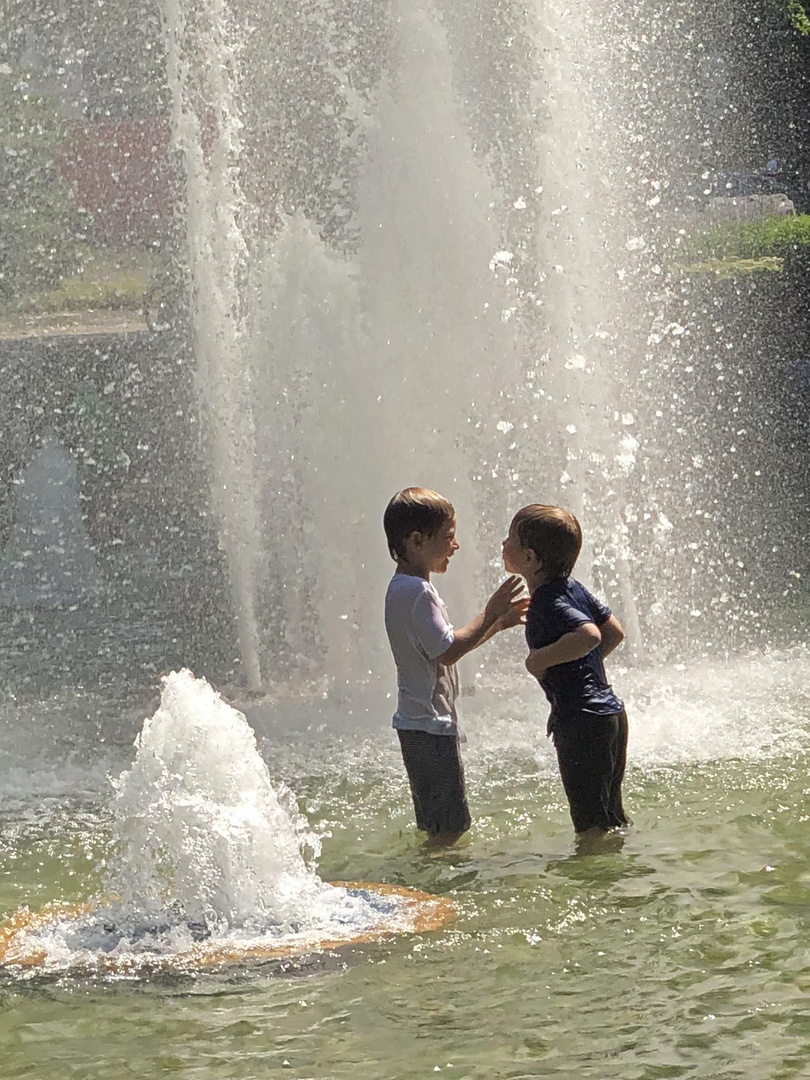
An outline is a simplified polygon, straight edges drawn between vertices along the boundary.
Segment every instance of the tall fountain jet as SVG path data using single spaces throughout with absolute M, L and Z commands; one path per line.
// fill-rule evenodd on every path
M 448 45 L 430 5 L 394 5 L 389 73 L 366 117 L 365 161 L 356 197 L 357 252 L 340 253 L 322 240 L 315 222 L 298 213 L 280 213 L 273 235 L 261 235 L 250 225 L 258 215 L 245 195 L 241 105 L 257 89 L 240 69 L 238 41 L 226 3 L 210 0 L 193 11 L 181 0 L 167 0 L 164 6 L 175 136 L 186 170 L 188 256 L 192 281 L 197 380 L 211 447 L 212 496 L 233 589 L 243 664 L 250 687 L 261 686 L 261 654 L 282 648 L 301 671 L 317 647 L 321 668 L 333 682 L 355 682 L 379 667 L 383 634 L 379 593 L 390 570 L 379 521 L 392 492 L 410 484 L 436 486 L 456 501 L 467 547 L 448 592 L 458 592 L 460 618 L 474 613 L 477 524 L 482 508 L 471 477 L 470 450 L 482 421 L 492 427 L 491 399 L 514 344 L 499 315 L 505 298 L 490 266 L 499 239 L 491 184 L 473 149 L 455 104 Z M 281 619 L 263 618 L 264 642 L 256 602 L 269 596 Z
M 323 668 L 333 685 L 355 684 L 380 671 L 384 641 L 380 595 L 392 567 L 381 532 L 382 511 L 394 491 L 409 485 L 432 486 L 446 493 L 457 506 L 463 548 L 443 589 L 460 619 L 472 616 L 481 588 L 475 580 L 482 553 L 476 540 L 483 507 L 471 457 L 482 423 L 495 430 L 491 409 L 500 374 L 509 369 L 515 341 L 500 317 L 506 297 L 490 266 L 499 241 L 492 186 L 474 151 L 456 105 L 447 37 L 429 4 L 394 4 L 388 70 L 369 107 L 353 224 L 357 237 L 356 249 L 341 255 L 320 238 L 315 224 L 300 213 L 285 215 L 270 245 L 259 308 L 256 369 L 264 371 L 256 402 L 274 421 L 257 432 L 266 508 L 284 487 L 282 527 L 268 520 L 274 560 L 287 572 L 282 584 L 286 642 L 304 659 L 313 639 L 323 642 Z M 315 603 L 307 605 L 302 586 L 308 573 Z
M 398 489 L 411 484 L 433 487 L 447 495 L 456 506 L 462 547 L 442 588 L 459 620 L 471 617 L 483 587 L 476 583 L 476 570 L 483 563 L 478 524 L 488 512 L 488 495 L 475 477 L 498 420 L 497 390 L 505 377 L 511 385 L 519 368 L 514 337 L 500 316 L 509 298 L 493 274 L 492 260 L 501 243 L 492 182 L 475 152 L 457 101 L 448 39 L 431 3 L 394 3 L 390 76 L 381 91 L 359 195 L 359 222 L 362 241 L 358 259 L 368 362 L 377 403 L 371 521 L 376 523 L 387 500 Z
M 613 147 L 609 144 L 610 75 L 603 57 L 597 57 L 586 18 L 573 17 L 570 4 L 553 0 L 534 9 L 532 41 L 542 45 L 533 82 L 537 164 L 537 256 L 540 327 L 546 363 L 542 378 L 565 449 L 557 500 L 573 509 L 585 527 L 585 546 L 578 571 L 588 580 L 600 561 L 608 562 L 621 596 L 621 613 L 628 632 L 628 647 L 638 657 L 641 651 L 641 633 L 633 590 L 624 509 L 627 499 L 623 483 L 635 464 L 634 412 L 620 402 L 616 366 L 631 354 L 618 297 L 624 259 L 611 179 Z
M 197 383 L 210 451 L 212 501 L 232 588 L 241 660 L 249 689 L 259 689 L 262 681 L 256 609 L 256 585 L 259 555 L 260 517 L 256 502 L 255 465 L 255 434 L 251 400 L 252 387 L 249 363 L 249 321 L 245 306 L 249 253 L 243 224 L 247 207 L 240 182 L 241 132 L 238 98 L 240 80 L 236 36 L 226 0 L 207 0 L 190 6 L 182 0 L 163 0 L 168 76 L 173 98 L 172 118 L 174 143 L 182 154 L 186 183 L 186 235 L 193 304 Z
M 442 587 L 459 621 L 470 618 L 486 584 L 477 580 L 489 554 L 491 571 L 509 513 L 526 501 L 559 501 L 577 511 L 589 542 L 581 562 L 583 576 L 609 580 L 637 651 L 640 637 L 626 537 L 623 483 L 634 464 L 634 416 L 619 403 L 614 368 L 623 347 L 612 291 L 617 261 L 599 170 L 604 148 L 584 99 L 594 95 L 592 54 L 564 3 L 539 6 L 525 32 L 533 47 L 533 139 L 531 199 L 514 252 L 505 251 L 506 203 L 471 136 L 470 116 L 457 94 L 458 68 L 464 61 L 433 3 L 396 1 L 390 7 L 390 44 L 381 81 L 365 104 L 361 137 L 345 149 L 359 165 L 355 189 L 349 195 L 353 239 L 329 242 L 312 211 L 288 210 L 281 190 L 270 229 L 256 225 L 269 216 L 246 179 L 257 166 L 245 148 L 243 118 L 256 112 L 264 73 L 242 70 L 241 34 L 227 0 L 164 0 L 175 139 L 185 165 L 188 257 L 192 285 L 197 378 L 211 455 L 211 491 L 232 586 L 242 660 L 249 688 L 261 687 L 263 661 L 276 668 L 282 655 L 291 673 L 325 674 L 331 684 L 354 684 L 380 669 L 383 632 L 379 599 L 390 569 L 380 529 L 381 512 L 394 491 L 411 484 L 436 487 L 456 504 L 463 547 Z M 285 145 L 278 145 L 277 177 L 265 177 L 264 196 L 285 173 Z M 339 170 L 312 145 L 312 170 Z M 265 89 L 261 108 L 281 107 Z

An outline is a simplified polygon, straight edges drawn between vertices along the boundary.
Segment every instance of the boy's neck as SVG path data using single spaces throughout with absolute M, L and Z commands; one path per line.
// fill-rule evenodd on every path
M 550 576 L 544 569 L 539 569 L 525 575 L 526 585 L 531 596 L 537 589 L 551 580 Z
M 416 563 L 400 558 L 396 562 L 396 573 L 411 576 L 419 577 L 426 581 L 430 582 L 430 571 L 426 568 Z

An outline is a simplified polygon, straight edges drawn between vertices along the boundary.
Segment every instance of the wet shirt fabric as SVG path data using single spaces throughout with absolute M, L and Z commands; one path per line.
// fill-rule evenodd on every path
M 389 584 L 385 600 L 385 625 L 397 670 L 398 688 L 397 710 L 393 718 L 393 728 L 400 730 L 415 730 L 456 737 L 458 733 L 456 702 L 458 694 L 458 678 L 455 665 L 445 666 L 436 659 L 453 644 L 454 635 L 445 606 L 433 585 L 420 577 L 396 573 Z
M 606 679 L 601 650 L 599 646 L 580 659 L 548 668 L 540 683 L 550 703 L 552 712 L 550 728 L 556 723 L 574 719 L 579 715 L 610 716 L 621 713 L 623 706 Z M 611 615 L 611 610 L 574 578 L 556 578 L 540 586 L 532 595 L 526 621 L 526 640 L 530 649 L 538 649 L 551 644 L 564 635 L 587 623 L 601 627 Z

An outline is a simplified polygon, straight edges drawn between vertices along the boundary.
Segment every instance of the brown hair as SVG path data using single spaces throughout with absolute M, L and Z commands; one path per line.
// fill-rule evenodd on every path
M 430 537 L 435 536 L 444 524 L 455 519 L 455 510 L 451 503 L 435 491 L 417 487 L 411 487 L 398 492 L 389 501 L 384 514 L 383 524 L 390 554 L 393 559 L 403 558 L 405 554 L 404 544 L 407 538 L 415 531 Z
M 568 577 L 572 572 L 582 546 L 582 532 L 576 517 L 569 511 L 559 507 L 540 504 L 532 504 L 519 510 L 513 519 L 512 525 L 522 546 L 535 552 L 549 577 Z

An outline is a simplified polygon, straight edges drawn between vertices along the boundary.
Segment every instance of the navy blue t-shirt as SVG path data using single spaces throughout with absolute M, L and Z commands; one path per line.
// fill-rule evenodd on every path
M 581 583 L 571 578 L 556 578 L 538 587 L 531 596 L 526 625 L 526 640 L 530 649 L 542 648 L 555 642 L 562 636 L 587 623 L 601 627 L 611 615 L 610 609 L 590 593 Z M 613 715 L 622 711 L 623 706 L 606 680 L 601 650 L 598 646 L 583 658 L 548 668 L 540 683 L 551 705 L 553 718 L 564 721 L 583 712 L 600 716 Z

